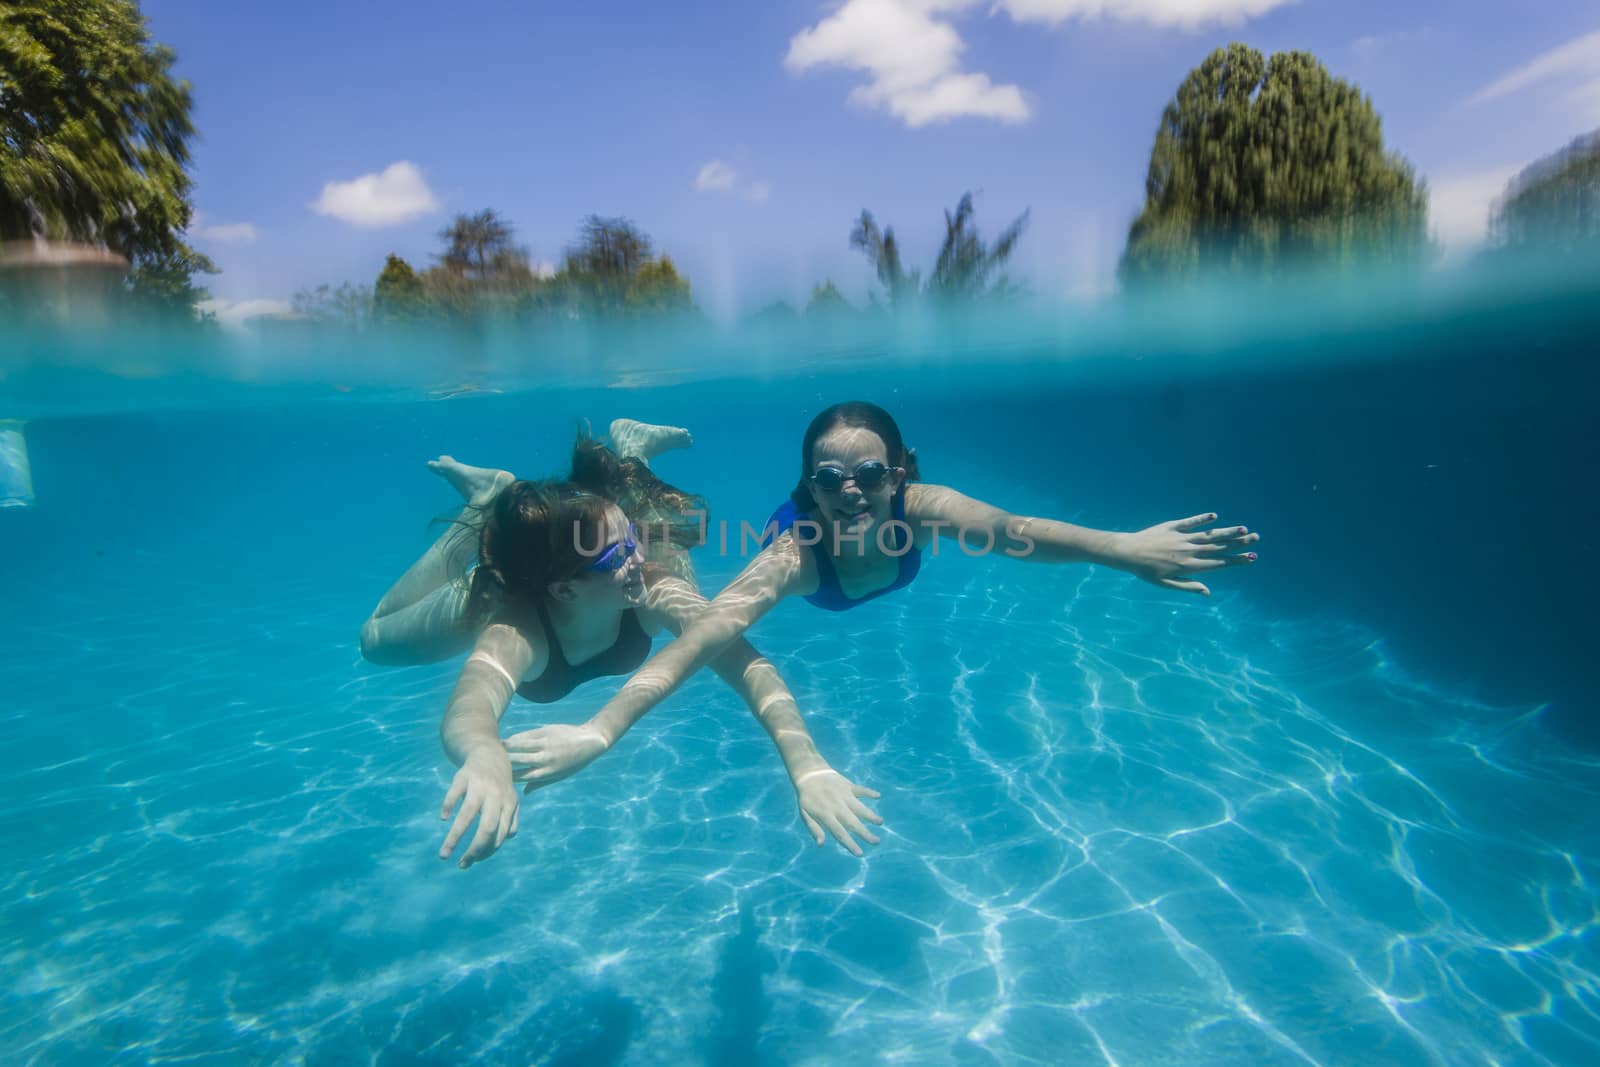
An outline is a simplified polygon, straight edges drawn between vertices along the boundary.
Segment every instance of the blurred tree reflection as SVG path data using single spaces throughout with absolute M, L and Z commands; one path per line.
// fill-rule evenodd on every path
M 1540 250 L 1557 253 L 1583 251 L 1593 254 L 1600 245 L 1600 129 L 1576 139 L 1563 149 L 1537 161 L 1514 177 L 1492 208 L 1489 233 L 1492 246 L 1506 250 Z
M 581 316 L 613 317 L 619 315 L 656 314 L 693 311 L 689 281 L 679 273 L 669 255 L 657 255 L 650 237 L 628 218 L 590 215 L 581 224 L 578 240 L 566 250 L 563 266 L 552 281 L 559 302 L 569 313 Z
M 1025 211 L 1008 225 L 993 243 L 983 241 L 973 220 L 975 211 L 971 192 L 965 192 L 953 212 L 945 211 L 945 236 L 932 274 L 924 287 L 919 271 L 904 269 L 893 227 L 880 228 L 870 211 L 863 210 L 849 234 L 851 247 L 863 252 L 872 263 L 892 309 L 903 309 L 922 295 L 942 304 L 970 303 L 975 300 L 1014 294 L 1016 290 L 1000 270 L 1011 256 L 1027 224 L 1029 213 Z
M 172 78 L 173 51 L 152 41 L 137 5 L 129 0 L 8 0 L 0 5 L 0 240 L 37 239 L 78 242 L 114 252 L 130 260 L 129 284 L 143 306 L 191 313 L 206 292 L 191 282 L 195 273 L 215 273 L 215 266 L 181 239 L 192 218 L 189 143 L 193 135 L 190 85 Z

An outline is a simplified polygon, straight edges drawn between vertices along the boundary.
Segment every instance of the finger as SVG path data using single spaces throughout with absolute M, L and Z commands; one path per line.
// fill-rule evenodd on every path
M 1252 535 L 1245 526 L 1230 528 L 1216 529 L 1195 533 L 1190 539 L 1193 544 L 1224 544 L 1241 540 Z
M 882 817 L 870 808 L 858 801 L 852 801 L 852 805 L 851 809 L 859 818 L 863 818 L 878 825 L 882 825 L 884 821 Z
M 865 854 L 857 843 L 850 835 L 836 818 L 830 818 L 827 823 L 829 830 L 840 844 L 855 856 L 860 857 Z
M 1183 532 L 1188 532 L 1198 529 L 1206 524 L 1214 521 L 1218 516 L 1214 513 L 1207 513 L 1173 521 L 1170 525 L 1173 529 Z
M 858 797 L 866 797 L 874 799 L 881 799 L 881 793 L 873 789 L 852 783 L 851 786 L 854 795 Z
M 514 807 L 508 806 L 502 809 L 498 822 L 493 848 L 498 849 L 503 845 L 509 834 L 511 822 L 515 811 Z
M 440 850 L 440 858 L 447 858 L 451 855 L 481 806 L 481 799 L 469 796 L 466 803 L 460 810 Z
M 487 810 L 488 805 L 478 824 L 478 829 L 461 861 L 460 866 L 464 869 L 492 853 L 495 832 L 498 822 L 498 814 Z
M 1257 554 L 1252 552 L 1221 555 L 1193 556 L 1181 562 L 1185 572 L 1212 570 L 1256 562 Z M 1220 546 L 1217 551 L 1221 551 Z
M 1211 592 L 1204 584 L 1197 581 L 1182 580 L 1169 578 L 1159 579 L 1159 584 L 1163 587 L 1179 591 L 1190 592 L 1209 597 Z
M 824 844 L 825 836 L 823 829 L 813 817 L 808 813 L 802 811 L 803 820 L 807 828 L 814 840 L 816 845 L 821 846 Z
M 852 814 L 845 814 L 843 821 L 847 828 L 858 837 L 870 844 L 877 845 L 881 840 Z
M 523 750 L 508 751 L 508 755 L 513 767 L 541 763 L 545 761 L 545 749 L 541 746 Z
M 508 837 L 515 837 L 519 830 L 520 812 L 520 804 L 513 810 Z
M 444 800 L 440 813 L 441 820 L 448 820 L 455 806 L 466 792 L 467 784 L 463 778 L 457 778 L 452 784 Z

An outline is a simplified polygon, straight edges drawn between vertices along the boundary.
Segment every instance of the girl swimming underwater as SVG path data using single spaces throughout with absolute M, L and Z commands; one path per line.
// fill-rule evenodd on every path
M 530 789 L 572 774 L 605 750 L 689 675 L 786 597 L 797 596 L 826 611 L 843 611 L 910 585 L 920 571 L 922 554 L 938 537 L 957 540 L 968 553 L 991 552 L 1031 562 L 1090 562 L 1114 567 L 1169 589 L 1208 595 L 1210 590 L 1192 575 L 1253 562 L 1256 553 L 1243 550 L 1260 539 L 1244 527 L 1203 530 L 1216 516 L 1210 513 L 1164 523 L 1131 534 L 1097 531 L 1055 520 L 1017 516 L 948 487 L 921 483 L 915 454 L 905 447 L 894 419 L 879 406 L 851 401 L 828 408 L 812 421 L 802 441 L 799 483 L 768 522 L 769 543 L 678 639 L 644 665 L 586 725 L 601 742 L 586 750 L 545 748 L 524 774 Z
M 449 859 L 475 817 L 478 828 L 460 859 L 462 869 L 489 856 L 519 829 L 516 782 L 551 764 L 581 767 L 606 746 L 589 726 L 550 725 L 500 740 L 499 721 L 515 694 L 538 703 L 552 703 L 593 677 L 627 674 L 645 661 L 658 631 L 683 632 L 708 604 L 692 583 L 685 550 L 701 540 L 701 502 L 655 478 L 646 461 L 664 449 L 689 443 L 687 432 L 619 420 L 611 428 L 620 455 L 581 435 L 574 447 L 571 480 L 539 483 L 517 480 L 509 472 L 470 467 L 443 456 L 429 465 L 468 499 L 459 520 L 392 587 L 362 629 L 362 655 L 376 664 L 428 663 L 471 649 L 448 704 L 441 729 L 443 748 L 458 768 L 444 801 L 440 818 L 456 817 L 438 854 Z M 855 855 L 862 851 L 852 836 L 878 843 L 863 822 L 883 822 L 860 798 L 880 795 L 846 780 L 818 754 L 792 696 L 771 664 L 744 641 L 734 641 L 706 661 L 741 695 L 773 740 L 788 771 L 805 824 L 819 845 L 827 832 Z M 637 528 L 648 523 L 650 561 Z M 547 773 L 538 780 L 545 785 L 561 776 Z

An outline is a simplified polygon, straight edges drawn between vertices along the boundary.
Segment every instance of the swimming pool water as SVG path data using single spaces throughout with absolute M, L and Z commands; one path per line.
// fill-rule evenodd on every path
M 1600 781 L 1582 680 L 1594 581 L 1580 564 L 1595 506 L 1571 490 L 1596 444 L 1583 402 L 1594 373 L 1565 351 L 1522 363 L 1543 385 L 1509 387 L 1492 361 L 1092 387 L 1029 366 L 969 374 L 876 369 L 638 389 L 553 389 L 429 402 L 365 402 L 345 397 L 246 408 L 46 417 L 27 426 L 38 505 L 0 514 L 4 721 L 0 1048 L 7 1063 L 347 1063 L 1576 1064 L 1600 1060 L 1596 810 Z M 457 665 L 382 670 L 359 661 L 358 624 L 454 503 L 421 462 L 442 452 L 535 475 L 559 470 L 575 419 L 626 416 L 690 426 L 697 445 L 657 461 L 658 474 L 710 498 L 714 518 L 762 520 L 792 484 L 798 435 L 814 410 L 849 393 L 881 401 L 898 415 L 928 477 L 1019 510 L 1123 529 L 1213 508 L 1264 531 L 1260 565 L 1216 579 L 1211 601 L 1171 594 L 1099 568 L 1030 566 L 941 553 L 909 590 L 836 617 L 785 604 L 751 634 L 787 678 L 823 753 L 846 775 L 881 790 L 888 833 L 863 861 L 809 843 L 776 755 L 736 698 L 711 676 L 694 678 L 588 771 L 524 800 L 521 835 L 467 873 L 435 858 L 447 772 L 436 729 Z M 585 719 L 615 688 L 600 680 L 553 708 L 514 704 L 507 726 Z M 701 551 L 696 563 L 709 590 L 733 576 L 740 562 Z

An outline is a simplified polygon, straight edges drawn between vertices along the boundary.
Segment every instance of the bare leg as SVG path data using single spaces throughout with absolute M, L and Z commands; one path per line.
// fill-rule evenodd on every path
M 469 647 L 476 634 L 464 621 L 471 581 L 468 571 L 476 551 L 476 539 L 469 523 L 498 491 L 515 479 L 509 472 L 469 466 L 443 455 L 427 465 L 457 489 L 469 504 L 432 545 L 393 585 L 361 629 L 362 656 L 375 663 L 402 665 L 431 662 L 450 657 Z
M 612 449 L 620 458 L 637 460 L 648 466 L 650 459 L 667 451 L 693 446 L 692 436 L 688 430 L 680 427 L 654 425 L 620 417 L 610 424 L 609 431 Z M 687 553 L 679 548 L 647 534 L 646 558 L 698 588 L 696 577 Z
M 654 425 L 620 417 L 610 424 L 609 431 L 613 451 L 621 458 L 635 458 L 646 464 L 655 456 L 674 449 L 691 447 L 693 440 L 688 430 L 678 427 Z

